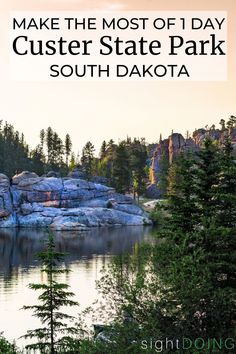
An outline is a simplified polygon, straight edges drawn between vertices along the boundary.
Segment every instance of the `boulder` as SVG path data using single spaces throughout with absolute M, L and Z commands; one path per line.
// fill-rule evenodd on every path
M 53 171 L 49 171 L 46 175 L 46 177 L 54 177 L 59 178 L 60 177 L 60 173 L 58 172 Z
M 131 197 L 116 193 L 113 188 L 97 183 L 90 182 L 77 178 L 38 177 L 36 174 L 25 171 L 19 175 L 13 177 L 12 186 L 6 176 L 0 174 L 0 227 L 10 227 L 14 226 L 25 227 L 48 227 L 58 230 L 77 230 L 84 231 L 92 227 L 123 225 L 137 225 L 150 224 L 150 221 L 144 211 L 136 205 Z
M 139 215 L 139 216 L 143 216 L 147 217 L 147 216 L 143 210 L 138 206 L 134 204 L 130 205 L 131 204 L 120 204 L 116 203 L 118 204 L 113 204 L 112 207 L 113 209 L 124 212 L 128 214 Z
M 32 213 L 33 211 L 33 209 L 32 204 L 28 203 L 23 203 L 22 205 L 21 203 L 20 210 L 22 214 L 23 215 L 27 215 Z
M 25 179 L 33 178 L 37 178 L 39 176 L 36 173 L 27 171 L 23 171 L 23 172 L 14 176 L 13 176 L 12 180 L 12 184 L 16 184 L 16 185 L 21 181 Z
M 73 171 L 69 172 L 68 177 L 78 179 L 84 179 L 86 177 L 84 172 L 82 170 L 78 169 L 74 169 Z

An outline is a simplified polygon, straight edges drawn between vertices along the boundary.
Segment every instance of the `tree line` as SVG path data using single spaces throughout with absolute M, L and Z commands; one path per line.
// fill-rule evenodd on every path
M 33 171 L 40 175 L 52 170 L 58 171 L 62 173 L 66 173 L 70 167 L 70 163 L 69 158 L 72 153 L 72 145 L 70 136 L 67 134 L 64 140 L 64 142 L 54 130 L 50 127 L 45 130 L 41 130 L 40 135 L 40 142 L 34 149 L 30 149 L 29 146 L 25 140 L 24 134 L 20 134 L 12 125 L 6 122 L 0 121 L 0 169 L 2 173 L 4 173 L 10 177 L 24 170 Z
M 112 140 L 102 142 L 98 158 L 95 154 L 95 148 L 91 141 L 88 141 L 82 149 L 81 157 L 73 152 L 71 136 L 67 133 L 63 139 L 50 127 L 41 130 L 39 134 L 39 143 L 34 149 L 30 149 L 25 139 L 24 135 L 15 130 L 14 127 L 6 122 L 0 121 L 0 171 L 11 177 L 15 174 L 24 170 L 35 171 L 39 176 L 51 171 L 59 172 L 62 176 L 67 175 L 70 170 L 78 169 L 82 172 L 85 179 L 91 180 L 98 176 L 103 178 L 104 183 L 114 187 L 121 193 L 132 193 L 137 198 L 144 193 L 148 181 L 149 167 L 148 158 L 150 158 L 149 146 L 143 138 L 139 139 L 136 138 L 132 139 L 128 137 L 116 143 Z M 158 188 L 162 196 L 166 197 L 167 187 L 167 177 L 170 166 L 169 161 L 169 156 L 164 153 L 159 162 L 160 170 L 158 173 Z M 222 133 L 232 132 L 236 125 L 236 120 L 235 116 L 231 116 L 228 121 L 221 119 L 220 124 Z M 215 130 L 215 126 L 212 126 L 208 131 Z
M 147 146 L 145 140 L 134 138 L 133 140 L 130 138 L 125 139 L 116 144 L 111 140 L 107 142 L 103 141 L 100 151 L 99 158 L 94 158 L 94 147 L 91 142 L 88 142 L 82 150 L 81 167 L 85 174 L 86 178 L 90 179 L 94 176 L 99 176 L 104 178 L 108 184 L 116 188 L 117 192 L 121 193 L 132 192 L 135 199 L 145 192 L 148 173 L 147 161 L 148 157 Z
M 116 188 L 119 193 L 131 192 L 138 197 L 144 192 L 148 176 L 147 157 L 147 146 L 144 139 L 130 138 L 121 141 L 117 144 L 112 140 L 103 142 L 100 150 L 99 157 L 95 157 L 95 149 L 93 144 L 89 140 L 85 145 L 82 150 L 81 158 L 73 152 L 71 138 L 68 133 L 63 140 L 51 127 L 41 130 L 39 136 L 39 143 L 34 149 L 30 149 L 25 139 L 24 135 L 15 130 L 13 125 L 0 121 L 0 171 L 11 177 L 15 174 L 26 170 L 33 171 L 39 175 L 43 175 L 50 171 L 59 172 L 62 176 L 67 174 L 71 170 L 80 169 L 85 179 L 90 180 L 97 176 L 102 177 L 107 184 Z

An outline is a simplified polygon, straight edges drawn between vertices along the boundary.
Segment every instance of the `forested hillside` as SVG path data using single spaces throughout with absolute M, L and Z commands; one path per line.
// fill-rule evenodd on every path
M 83 148 L 80 155 L 73 153 L 72 142 L 69 134 L 62 138 L 50 127 L 39 132 L 39 143 L 34 149 L 30 149 L 23 135 L 14 129 L 12 125 L 0 121 L 0 171 L 10 177 L 24 170 L 33 171 L 40 175 L 53 171 L 63 176 L 67 175 L 69 171 L 78 170 L 76 177 L 97 181 L 115 187 L 119 193 L 131 193 L 136 197 L 145 194 L 151 198 L 158 198 L 166 194 L 168 172 L 169 168 L 181 151 L 198 151 L 207 137 L 211 138 L 217 145 L 222 146 L 226 136 L 231 140 L 234 151 L 236 150 L 236 117 L 232 115 L 227 121 L 221 119 L 219 129 L 214 125 L 195 130 L 192 135 L 187 132 L 185 137 L 179 133 L 172 132 L 168 138 L 163 139 L 161 134 L 158 142 L 150 144 L 146 142 L 144 138 L 127 138 L 116 143 L 112 140 L 102 141 L 98 157 L 95 153 L 95 148 L 92 142 L 88 141 Z

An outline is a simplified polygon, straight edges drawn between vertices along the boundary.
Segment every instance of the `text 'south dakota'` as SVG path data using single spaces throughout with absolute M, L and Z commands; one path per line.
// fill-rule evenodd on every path
M 66 65 L 60 66 L 55 64 L 50 67 L 50 76 L 54 78 L 61 77 L 67 78 L 73 76 L 78 78 L 82 78 L 86 77 L 91 78 L 108 78 L 113 77 L 122 78 L 126 77 L 133 78 L 167 78 L 190 77 L 190 74 L 188 70 L 185 65 L 177 65 L 173 64 L 165 65 L 135 65 L 131 66 L 121 65 L 98 65 L 94 64 L 86 65 Z

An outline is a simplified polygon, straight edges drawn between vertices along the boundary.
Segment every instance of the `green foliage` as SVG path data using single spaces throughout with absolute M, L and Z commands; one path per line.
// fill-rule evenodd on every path
M 194 158 L 190 151 L 186 153 L 182 153 L 176 158 L 174 163 L 170 166 L 168 176 L 167 178 L 168 184 L 167 192 L 168 202 L 165 208 L 170 216 L 168 227 L 172 229 L 180 229 L 187 232 L 192 230 L 198 221 L 197 215 L 198 207 L 196 203 L 196 198 L 193 192 L 193 188 L 195 176 L 196 169 L 194 169 Z
M 107 145 L 106 141 L 103 141 L 101 146 L 100 153 L 100 158 L 103 159 L 106 155 Z
M 47 163 L 50 169 L 56 169 L 59 167 L 63 167 L 64 163 L 63 159 L 64 153 L 64 147 L 63 143 L 61 139 L 56 132 L 53 131 L 51 127 L 48 127 L 47 131 L 46 132 L 46 137 L 47 157 Z
M 71 156 L 69 166 L 69 170 L 72 171 L 76 168 L 78 164 L 75 157 L 74 153 L 72 153 Z
M 134 198 L 135 200 L 136 194 L 139 200 L 139 196 L 143 194 L 146 188 L 147 176 L 147 171 L 146 167 L 147 159 L 147 151 L 146 146 L 144 142 L 137 139 L 133 139 L 135 140 L 132 142 L 130 150 L 131 150 L 130 155 L 130 165 L 132 172 L 132 182 Z
M 72 149 L 72 144 L 71 139 L 69 134 L 66 134 L 65 141 L 65 152 L 66 160 L 66 164 L 68 167 L 69 157 L 70 156 Z
M 0 120 L 0 170 L 4 173 L 10 176 L 14 174 L 18 171 L 29 168 L 31 166 L 31 162 L 28 156 L 29 152 L 29 148 L 24 139 L 23 135 L 20 136 L 19 132 L 14 130 L 13 126 L 7 123 L 3 124 Z
M 39 175 L 41 175 L 45 172 L 46 160 L 43 150 L 43 148 L 41 145 L 37 145 L 35 149 L 30 152 L 30 156 L 32 163 L 33 168 L 32 166 L 33 171 Z
M 40 144 L 38 144 L 34 150 L 30 150 L 24 139 L 24 134 L 20 135 L 18 131 L 15 131 L 13 126 L 7 123 L 3 124 L 0 120 L 0 168 L 1 172 L 9 176 L 11 176 L 24 170 L 33 171 L 40 175 L 50 170 L 60 171 L 64 175 L 67 171 L 68 159 L 72 146 L 69 135 L 66 136 L 65 146 L 57 133 L 53 131 L 50 126 L 46 131 L 43 128 L 40 132 Z
M 117 192 L 122 193 L 129 191 L 131 182 L 130 163 L 130 161 L 128 151 L 125 143 L 123 140 L 116 148 L 114 154 L 112 172 L 112 182 L 117 191 Z
M 159 203 L 157 203 L 154 208 L 150 213 L 150 217 L 153 222 L 153 223 L 158 229 L 162 229 L 166 224 L 166 222 L 168 215 L 166 211 L 165 210 L 163 205 Z
M 15 344 L 13 344 L 6 340 L 2 333 L 0 333 L 0 354 L 15 354 L 20 353 L 16 347 Z
M 79 304 L 71 299 L 74 295 L 73 293 L 68 291 L 69 286 L 66 284 L 57 282 L 56 277 L 57 275 L 68 272 L 68 270 L 59 267 L 59 263 L 63 262 L 64 254 L 56 251 L 53 237 L 50 233 L 46 245 L 46 249 L 38 255 L 38 256 L 42 263 L 42 272 L 45 273 L 47 278 L 46 283 L 29 285 L 30 289 L 41 292 L 38 298 L 39 304 L 31 306 L 24 306 L 23 310 L 32 310 L 35 316 L 40 319 L 43 327 L 28 331 L 24 338 L 29 339 L 35 338 L 36 342 L 26 346 L 26 349 L 39 350 L 43 353 L 49 353 L 53 354 L 59 352 L 65 346 L 67 346 L 74 341 L 73 338 L 77 333 L 77 328 L 73 326 L 74 317 L 62 312 L 61 307 L 75 306 Z
M 99 284 L 99 288 L 106 301 L 107 319 L 114 318 L 112 326 L 105 331 L 105 339 L 91 343 L 91 352 L 114 353 L 153 353 L 154 348 L 143 349 L 140 344 L 153 338 L 163 341 L 167 338 L 171 340 L 186 338 L 193 340 L 200 338 L 205 341 L 213 338 L 224 340 L 228 338 L 235 338 L 236 308 L 236 275 L 235 194 L 236 183 L 235 164 L 232 154 L 232 145 L 227 139 L 222 150 L 207 138 L 203 147 L 195 157 L 190 154 L 181 154 L 170 170 L 167 202 L 164 208 L 165 213 L 163 227 L 158 233 L 158 239 L 153 244 L 135 248 L 133 255 L 125 255 L 117 257 Z M 214 349 L 205 347 L 202 351 L 193 347 L 190 353 L 234 353 L 230 348 Z M 171 352 L 182 353 L 183 351 L 174 348 Z M 163 349 L 162 353 L 169 353 L 168 349 Z
M 159 170 L 158 177 L 158 189 L 160 190 L 161 194 L 162 197 L 166 197 L 168 184 L 168 174 L 170 165 L 169 162 L 169 158 L 164 151 L 159 162 L 160 172 Z
M 95 149 L 93 145 L 89 140 L 84 147 L 82 151 L 81 164 L 84 171 L 88 180 L 90 180 L 93 175 L 95 158 L 94 157 L 94 153 Z

